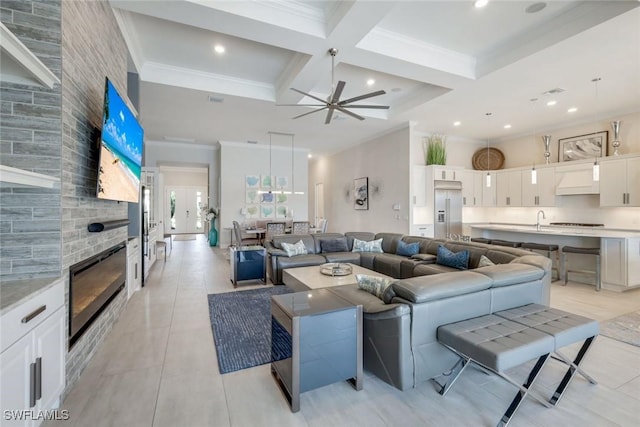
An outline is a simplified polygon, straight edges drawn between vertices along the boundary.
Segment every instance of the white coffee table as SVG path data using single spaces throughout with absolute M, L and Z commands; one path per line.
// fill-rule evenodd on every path
M 389 276 L 364 268 L 354 264 L 349 264 L 352 268 L 352 273 L 344 276 L 331 276 L 325 275 L 320 272 L 320 266 L 314 266 L 283 269 L 283 282 L 295 292 L 299 292 L 314 289 L 348 285 L 357 283 L 355 275 L 362 274 L 380 277 L 390 278 Z

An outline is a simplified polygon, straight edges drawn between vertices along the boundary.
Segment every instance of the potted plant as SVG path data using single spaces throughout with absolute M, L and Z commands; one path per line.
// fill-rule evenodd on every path
M 430 136 L 423 139 L 423 147 L 425 155 L 425 165 L 446 165 L 446 135 L 434 134 Z

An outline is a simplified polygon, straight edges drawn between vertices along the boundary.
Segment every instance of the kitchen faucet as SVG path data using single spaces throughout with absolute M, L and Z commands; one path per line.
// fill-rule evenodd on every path
M 540 215 L 542 212 L 542 219 L 546 219 L 546 218 L 545 214 L 543 210 L 539 210 L 537 213 L 537 217 L 536 230 L 539 231 L 540 231 L 541 227 L 540 222 Z

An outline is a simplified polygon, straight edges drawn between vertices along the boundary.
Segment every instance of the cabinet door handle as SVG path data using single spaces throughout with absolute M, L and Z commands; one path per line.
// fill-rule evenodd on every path
M 467 206 L 465 205 L 467 205 L 466 197 L 463 197 L 463 205 Z
M 453 175 L 453 180 L 456 180 L 456 173 L 454 170 Z
M 35 369 L 36 382 L 35 383 L 35 399 L 37 400 L 41 399 L 42 395 L 42 359 L 43 358 L 40 357 L 36 358 Z
M 134 274 L 135 272 L 134 276 L 134 279 L 137 279 L 138 277 L 138 263 L 136 263 L 135 265 Z
M 473 202 L 474 207 L 476 204 L 476 198 L 474 195 Z
M 46 305 L 42 305 L 42 306 L 32 312 L 26 316 L 21 320 L 21 323 L 27 323 L 40 314 L 46 310 Z
M 413 204 L 415 205 L 417 203 L 417 199 L 415 195 L 413 197 Z
M 30 397 L 29 404 L 31 408 L 35 407 L 36 403 L 36 364 L 31 362 L 30 367 Z
M 441 172 L 442 178 L 444 181 L 446 178 L 446 172 L 444 171 Z

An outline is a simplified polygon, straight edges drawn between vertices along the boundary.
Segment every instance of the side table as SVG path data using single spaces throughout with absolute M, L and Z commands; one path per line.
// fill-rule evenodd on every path
M 362 346 L 362 306 L 353 304 L 336 295 L 327 289 L 318 289 L 309 291 L 271 296 L 272 329 L 272 355 L 282 351 L 282 347 L 291 346 L 291 357 L 271 363 L 272 374 L 290 405 L 292 413 L 300 410 L 300 393 L 343 380 L 349 381 L 356 390 L 361 390 L 363 378 Z
M 236 288 L 239 281 L 252 280 L 261 280 L 266 284 L 266 249 L 262 246 L 243 246 L 239 247 L 230 247 L 230 280 Z

